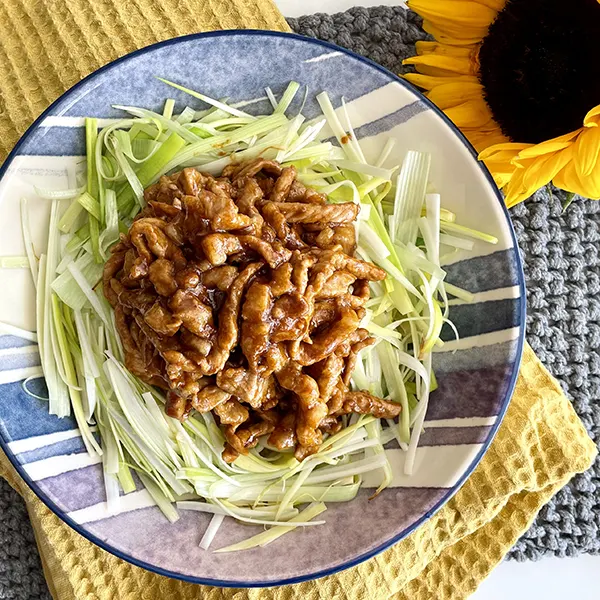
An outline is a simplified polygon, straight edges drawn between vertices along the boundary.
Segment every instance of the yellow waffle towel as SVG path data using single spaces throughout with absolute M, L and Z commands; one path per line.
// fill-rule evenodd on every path
M 29 511 L 48 584 L 55 600 L 195 600 L 346 600 L 458 600 L 469 596 L 530 524 L 539 510 L 574 474 L 588 469 L 597 451 L 560 387 L 526 346 L 514 396 L 497 435 L 485 457 L 461 490 L 430 520 L 399 544 L 357 567 L 316 581 L 271 589 L 233 590 L 194 585 L 155 575 L 127 563 L 99 549 L 64 524 L 38 500 L 0 451 L 0 472 L 25 499 Z M 159 40 L 203 30 L 234 28 L 257 28 L 289 31 L 286 22 L 270 0 L 39 0 L 10 0 L 0 3 L 0 160 L 4 159 L 25 129 L 47 105 L 82 77 L 119 56 Z

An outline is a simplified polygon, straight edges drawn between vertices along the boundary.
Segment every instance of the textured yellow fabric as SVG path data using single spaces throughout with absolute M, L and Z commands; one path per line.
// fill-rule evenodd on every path
M 468 597 L 531 522 L 542 505 L 576 473 L 588 469 L 596 455 L 595 447 L 560 388 L 527 345 L 514 397 L 499 432 L 481 463 L 456 496 L 431 519 L 401 543 L 351 570 L 313 582 L 260 590 L 232 590 L 193 585 L 155 575 L 121 561 L 85 540 L 62 522 L 39 501 L 0 452 L 0 472 L 25 499 L 41 554 L 44 571 L 54 600 L 334 600 L 456 600 Z M 286 22 L 269 0 L 44 0 L 12 0 L 0 3 L 0 161 L 31 122 L 56 97 L 85 75 L 114 58 L 155 41 L 200 30 L 241 27 L 288 30 Z
M 2 0 L 0 4 L 0 161 L 2 161 L 34 119 L 68 88 L 90 73 L 109 62 L 134 50 L 162 40 L 196 32 L 221 29 L 248 28 L 290 31 L 285 19 L 270 0 Z

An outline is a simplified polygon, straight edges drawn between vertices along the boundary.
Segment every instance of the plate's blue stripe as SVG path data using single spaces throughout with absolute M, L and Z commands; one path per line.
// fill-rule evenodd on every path
M 70 156 L 85 156 L 86 152 L 85 145 L 85 131 L 83 127 L 58 127 L 40 127 L 21 147 L 20 154 L 29 155 L 50 156 L 65 155 L 65 151 Z
M 467 259 L 443 267 L 447 273 L 446 281 L 474 293 L 515 286 L 519 285 L 519 280 L 515 248 L 495 252 L 491 254 Z
M 453 445 L 478 444 L 483 443 L 488 437 L 492 426 L 458 427 L 434 427 L 428 428 L 427 421 L 424 424 L 424 429 L 419 439 L 419 447 Z M 385 445 L 385 449 L 399 449 L 399 444 L 395 439 Z
M 255 116 L 265 115 L 269 115 L 273 113 L 273 108 L 269 100 L 265 100 L 240 107 L 241 110 Z M 289 115 L 293 115 L 299 112 L 300 106 L 300 101 L 297 96 L 288 109 L 287 114 Z M 232 104 L 235 102 L 229 102 L 228 103 Z
M 52 457 L 83 452 L 87 452 L 85 446 L 81 437 L 77 437 L 61 441 L 50 445 L 33 450 L 17 454 L 17 458 L 21 463 L 25 464 L 41 460 Z
M 15 348 L 25 346 L 32 345 L 34 342 L 18 337 L 10 335 L 0 335 L 0 349 Z
M 419 447 L 430 446 L 476 444 L 483 443 L 489 436 L 491 430 L 491 426 L 468 427 L 452 427 L 428 428 L 425 422 L 425 429 L 419 440 Z
M 516 339 L 511 341 L 489 345 L 484 348 L 479 347 L 475 347 L 454 352 L 435 352 L 433 355 L 433 367 L 436 374 L 437 375 L 470 369 L 479 369 L 503 366 L 504 365 L 515 361 L 517 349 Z
M 98 464 L 37 481 L 38 486 L 51 497 L 59 502 L 62 510 L 66 512 L 77 510 L 105 501 L 105 490 L 103 480 L 102 467 Z
M 0 431 L 7 442 L 73 429 L 77 427 L 75 419 L 71 417 L 61 419 L 48 413 L 48 403 L 29 396 L 23 391 L 21 381 L 0 386 Z M 30 382 L 29 389 L 40 396 L 47 396 L 47 391 L 43 379 L 37 379 Z
M 461 339 L 516 327 L 520 324 L 520 310 L 521 298 L 500 300 L 469 304 L 454 305 L 450 307 L 449 318 L 458 330 Z M 445 324 L 440 335 L 443 341 L 450 341 L 456 339 L 455 334 L 449 325 Z
M 30 353 L 0 356 L 0 371 L 30 367 L 36 366 L 40 366 L 40 357 L 38 351 Z
M 425 429 L 419 439 L 419 446 L 456 446 L 464 444 L 482 444 L 488 439 L 491 430 L 491 426 L 475 427 L 433 427 L 427 430 L 427 423 L 425 423 Z
M 96 75 L 92 81 L 77 90 L 78 100 L 73 103 L 73 97 L 57 105 L 52 115 L 113 117 L 121 114 L 110 106 L 116 104 L 137 106 L 143 97 L 145 107 L 160 111 L 166 98 L 176 99 L 178 111 L 186 105 L 196 108 L 206 108 L 202 102 L 182 92 L 169 87 L 154 78 L 159 76 L 200 91 L 214 98 L 228 98 L 232 102 L 264 96 L 264 86 L 268 84 L 276 95 L 281 94 L 291 80 L 310 84 L 303 114 L 309 119 L 321 113 L 314 96 L 326 89 L 335 107 L 342 95 L 350 101 L 390 82 L 389 76 L 383 72 L 369 71 L 369 77 L 357 75 L 356 59 L 345 55 L 336 57 L 334 69 L 329 60 L 308 63 L 304 61 L 319 55 L 319 51 L 300 40 L 260 37 L 240 34 L 238 39 L 205 39 L 185 40 L 178 44 L 155 49 L 152 53 L 138 55 L 135 61 L 123 62 Z
M 467 370 L 448 373 L 438 379 L 438 388 L 431 395 L 426 420 L 474 417 L 490 417 L 498 414 L 504 402 L 504 396 L 508 390 L 510 376 L 515 366 L 513 362 L 504 366 L 477 370 Z M 485 352 L 483 347 L 480 351 Z
M 417 115 L 428 110 L 428 106 L 418 100 L 405 106 L 394 112 L 376 120 L 359 127 L 355 131 L 355 135 L 360 139 L 374 136 L 386 132 L 399 125 L 405 123 Z

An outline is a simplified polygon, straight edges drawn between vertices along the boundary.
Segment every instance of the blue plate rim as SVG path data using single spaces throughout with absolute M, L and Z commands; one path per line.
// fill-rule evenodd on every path
M 89 541 L 118 558 L 151 572 L 190 583 L 212 586 L 246 588 L 272 587 L 299 583 L 331 575 L 362 563 L 389 548 L 406 537 L 435 514 L 455 495 L 475 469 L 490 446 L 501 424 L 515 389 L 525 341 L 526 297 L 524 271 L 515 233 L 504 201 L 487 167 L 477 159 L 477 153 L 464 135 L 450 119 L 417 89 L 399 76 L 373 61 L 347 49 L 325 41 L 293 33 L 254 29 L 231 29 L 190 34 L 172 38 L 149 45 L 122 56 L 92 72 L 63 93 L 44 110 L 23 134 L 0 167 L 0 181 L 4 177 L 11 163 L 19 154 L 19 149 L 40 126 L 43 121 L 62 100 L 102 73 L 131 58 L 164 47 L 191 40 L 215 37 L 230 37 L 243 35 L 276 37 L 294 39 L 346 54 L 376 69 L 417 95 L 420 101 L 437 114 L 454 133 L 474 158 L 485 177 L 502 208 L 513 241 L 520 296 L 520 323 L 515 362 L 504 401 L 487 439 L 478 453 L 454 486 L 428 511 L 411 525 L 382 544 L 342 564 L 309 574 L 272 581 L 243 582 L 203 578 L 182 574 L 153 565 L 128 555 L 100 539 L 67 516 L 27 474 L 10 449 L 4 437 L 0 434 L 0 446 L 17 472 L 35 494 L 56 516 Z

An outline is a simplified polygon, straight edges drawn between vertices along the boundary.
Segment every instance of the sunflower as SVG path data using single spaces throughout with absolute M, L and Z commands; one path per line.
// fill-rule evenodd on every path
M 417 42 L 417 56 L 406 59 L 403 64 L 415 66 L 416 72 L 404 75 L 407 80 L 426 91 L 426 95 L 460 128 L 476 149 L 504 193 L 509 207 L 528 198 L 538 189 L 550 183 L 573 194 L 600 200 L 600 104 L 600 64 L 598 53 L 600 38 L 600 5 L 597 0 L 573 0 L 567 3 L 557 0 L 409 0 L 408 6 L 424 18 L 423 28 L 436 40 Z

